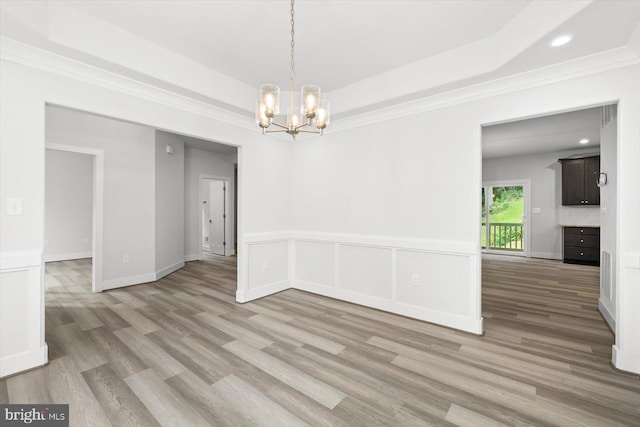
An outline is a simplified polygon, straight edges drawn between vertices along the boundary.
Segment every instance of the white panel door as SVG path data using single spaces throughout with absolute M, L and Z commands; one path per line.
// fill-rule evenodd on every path
M 225 207 L 225 181 L 211 180 L 209 184 L 209 251 L 219 255 L 225 255 Z

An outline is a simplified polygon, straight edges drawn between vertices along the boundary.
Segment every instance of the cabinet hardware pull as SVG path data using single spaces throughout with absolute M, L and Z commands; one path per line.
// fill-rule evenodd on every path
M 579 254 L 582 256 L 584 256 L 584 253 L 582 252 Z
M 585 203 L 588 204 L 589 202 L 590 201 L 586 200 Z
M 582 243 L 584 243 L 584 240 L 582 239 L 579 241 Z

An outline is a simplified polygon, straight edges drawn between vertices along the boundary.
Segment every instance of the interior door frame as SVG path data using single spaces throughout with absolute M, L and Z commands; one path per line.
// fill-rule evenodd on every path
M 203 260 L 203 247 L 201 239 L 203 234 L 202 215 L 202 197 L 206 182 L 207 180 L 224 181 L 226 190 L 224 193 L 225 237 L 224 256 L 232 256 L 236 254 L 233 246 L 227 237 L 233 235 L 233 219 L 229 214 L 229 198 L 231 177 L 200 174 L 199 177 L 198 202 L 198 211 L 200 217 L 198 223 L 198 234 L 200 241 L 198 246 L 199 254 L 199 260 Z
M 104 206 L 104 151 L 100 149 L 96 149 L 63 144 L 46 142 L 45 146 L 45 150 L 52 150 L 70 152 L 91 155 L 93 159 L 93 185 L 92 234 L 92 292 L 102 292 L 103 280 L 103 228 Z
M 523 186 L 524 198 L 524 206 L 523 211 L 524 217 L 523 221 L 524 233 L 524 239 L 523 252 L 503 251 L 504 250 L 489 249 L 489 245 L 488 234 L 486 241 L 487 245 L 486 249 L 482 249 L 482 253 L 509 255 L 526 257 L 530 257 L 531 239 L 531 183 L 531 179 L 519 179 L 517 180 L 483 181 L 482 183 L 482 187 L 496 187 L 519 186 Z M 489 199 L 487 194 L 485 194 L 485 204 L 486 206 Z M 489 225 L 489 213 L 487 208 L 487 222 Z M 482 225 L 482 218 L 481 220 L 481 227 Z

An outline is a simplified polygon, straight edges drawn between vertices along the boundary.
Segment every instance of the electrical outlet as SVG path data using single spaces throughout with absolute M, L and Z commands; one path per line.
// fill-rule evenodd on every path
M 262 267 L 264 271 L 268 270 L 268 262 L 267 260 L 263 260 L 262 265 Z
M 418 273 L 413 273 L 411 277 L 411 284 L 415 286 L 419 286 L 420 282 L 419 275 Z
M 123 255 L 123 259 L 122 257 L 123 263 L 128 264 L 130 261 L 129 255 Z

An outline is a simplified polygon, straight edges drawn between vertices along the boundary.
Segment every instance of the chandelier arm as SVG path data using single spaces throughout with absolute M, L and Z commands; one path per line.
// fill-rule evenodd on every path
M 276 122 L 271 122 L 271 124 L 281 128 L 284 129 L 288 130 L 289 128 L 287 126 L 280 124 Z
M 273 133 L 287 132 L 287 130 L 283 129 L 279 130 L 266 130 L 263 132 L 264 134 Z
M 322 131 L 318 131 L 306 130 L 301 129 L 297 131 L 303 133 L 318 134 L 322 134 Z
M 310 125 L 310 123 L 306 123 L 299 125 L 295 127 L 295 130 L 297 130 L 301 129 Z

